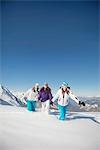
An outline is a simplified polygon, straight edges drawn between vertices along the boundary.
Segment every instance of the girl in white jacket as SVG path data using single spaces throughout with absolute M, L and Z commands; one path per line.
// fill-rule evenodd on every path
M 64 81 L 61 87 L 56 94 L 52 100 L 53 103 L 55 100 L 58 100 L 58 108 L 60 111 L 60 115 L 59 120 L 65 120 L 66 111 L 68 103 L 68 99 L 70 98 L 74 100 L 75 101 L 77 101 L 75 102 L 79 104 L 79 100 L 78 99 L 71 91 L 68 87 L 68 84 L 65 82 Z
M 23 96 L 26 97 L 27 97 L 27 109 L 30 111 L 35 111 L 36 105 L 37 100 L 38 101 L 39 88 L 39 84 L 37 82 L 34 87 L 31 89 L 27 91 L 27 93 Z

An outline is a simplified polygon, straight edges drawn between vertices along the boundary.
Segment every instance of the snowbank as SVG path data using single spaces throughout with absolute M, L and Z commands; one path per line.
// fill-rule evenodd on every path
M 24 149 L 25 150 L 67 150 L 65 149 L 72 150 L 99 150 L 100 146 L 100 124 L 99 124 L 95 121 L 94 117 L 100 117 L 100 113 L 70 113 L 69 115 L 73 119 L 69 119 L 65 121 L 61 121 L 57 120 L 56 115 L 53 115 L 57 113 L 52 112 L 51 115 L 47 115 L 43 113 L 39 112 L 34 112 L 34 113 L 26 111 L 26 109 L 24 108 L 15 107 L 7 106 L 0 106 L 0 149 L 3 150 L 20 150 Z

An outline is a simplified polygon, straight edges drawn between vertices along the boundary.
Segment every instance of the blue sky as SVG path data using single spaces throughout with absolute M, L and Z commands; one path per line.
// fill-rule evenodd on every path
M 45 81 L 49 83 L 53 90 L 57 90 L 62 82 L 65 81 L 69 83 L 74 92 L 78 95 L 99 95 L 99 37 L 98 32 L 99 28 L 98 19 L 99 15 L 98 12 L 99 8 L 97 2 L 76 1 L 72 2 L 64 1 L 66 2 L 37 2 L 33 1 L 19 2 L 1 2 L 2 22 L 2 39 L 1 56 L 2 77 L 1 83 L 11 89 L 18 90 L 25 90 L 32 86 L 35 82 L 39 82 L 42 85 Z

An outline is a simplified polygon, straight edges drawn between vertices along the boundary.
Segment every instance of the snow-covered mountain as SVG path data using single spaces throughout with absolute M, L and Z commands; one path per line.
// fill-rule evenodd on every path
M 99 111 L 100 113 L 100 97 L 92 97 L 88 96 L 90 97 L 86 96 L 88 97 L 79 97 L 80 100 L 85 102 L 86 106 L 84 107 L 85 111 L 97 111 L 98 112 Z
M 11 92 L 5 87 L 1 85 L 0 86 L 0 104 L 7 105 L 20 106 L 21 106 L 21 101 L 13 94 L 11 93 L 13 92 Z
M 31 90 L 31 88 L 29 89 L 25 92 L 16 92 L 18 91 L 12 93 L 16 93 L 13 95 L 17 95 L 15 96 L 20 99 L 22 103 L 24 103 L 25 106 L 27 103 L 27 95 L 26 97 L 27 93 Z
M 19 99 L 20 99 L 24 96 L 25 92 L 12 91 L 13 94 Z
M 8 89 L 1 85 L 0 86 L 0 104 L 7 105 L 22 106 L 26 106 L 27 102 L 26 103 L 27 99 L 24 95 L 30 90 L 30 89 L 25 92 L 18 92 L 16 91 L 12 92 L 8 90 Z M 70 99 L 69 103 L 68 110 L 73 111 L 86 111 L 84 112 L 88 111 L 87 112 L 89 111 L 100 112 L 100 97 L 92 97 L 88 96 L 90 97 L 79 97 L 79 98 L 80 101 L 84 101 L 86 105 L 85 107 L 82 106 L 80 107 L 73 101 Z

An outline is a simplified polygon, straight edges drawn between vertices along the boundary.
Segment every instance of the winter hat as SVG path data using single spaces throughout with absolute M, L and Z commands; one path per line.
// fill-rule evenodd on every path
M 35 87 L 38 87 L 39 85 L 39 83 L 37 83 L 36 82 Z
M 49 84 L 46 82 L 45 81 L 44 86 Z
M 62 86 L 68 87 L 68 83 L 65 82 L 65 80 L 62 84 Z

